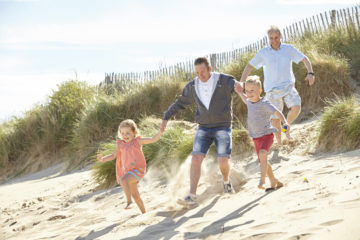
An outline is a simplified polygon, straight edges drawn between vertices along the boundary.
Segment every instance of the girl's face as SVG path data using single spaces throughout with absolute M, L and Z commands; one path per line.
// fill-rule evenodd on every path
M 120 131 L 121 139 L 128 143 L 129 142 L 130 142 L 135 138 L 135 134 L 131 128 L 129 127 L 123 127 L 119 129 L 121 130 Z

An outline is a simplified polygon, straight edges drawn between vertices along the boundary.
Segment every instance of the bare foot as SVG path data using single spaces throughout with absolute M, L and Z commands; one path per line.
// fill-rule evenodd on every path
M 287 131 L 286 134 L 287 139 L 291 141 L 292 140 L 294 140 L 292 136 L 291 138 L 290 132 Z
M 132 207 L 132 202 L 128 203 L 127 203 L 126 207 L 123 209 L 131 209 Z
M 276 179 L 277 180 L 271 183 L 271 188 L 276 189 L 283 187 L 283 183 L 282 183 Z

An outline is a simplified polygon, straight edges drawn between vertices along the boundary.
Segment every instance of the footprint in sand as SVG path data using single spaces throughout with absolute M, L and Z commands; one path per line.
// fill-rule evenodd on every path
M 261 224 L 251 227 L 251 229 L 262 229 L 263 228 L 271 225 L 275 223 L 274 222 L 271 222 L 267 223 Z
M 305 208 L 292 211 L 287 212 L 287 214 L 302 213 L 310 212 L 314 210 L 316 208 L 313 207 L 311 208 Z
M 337 220 L 333 220 L 325 222 L 320 224 L 322 226 L 330 226 L 335 225 L 343 221 L 343 219 L 335 219 Z
M 68 218 L 66 216 L 62 215 L 58 215 L 51 217 L 47 220 L 49 221 L 53 221 L 59 219 L 63 219 Z
M 286 240 L 304 240 L 308 239 L 313 235 L 310 233 L 302 233 L 304 234 L 299 234 L 291 237 Z
M 281 237 L 287 233 L 283 232 L 273 232 L 271 233 L 261 233 L 252 235 L 241 239 L 242 240 L 277 240 Z

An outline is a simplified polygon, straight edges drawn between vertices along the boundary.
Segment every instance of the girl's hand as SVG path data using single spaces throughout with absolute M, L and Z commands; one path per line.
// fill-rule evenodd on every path
M 98 153 L 97 158 L 100 162 L 103 162 L 102 155 L 103 154 L 99 154 Z

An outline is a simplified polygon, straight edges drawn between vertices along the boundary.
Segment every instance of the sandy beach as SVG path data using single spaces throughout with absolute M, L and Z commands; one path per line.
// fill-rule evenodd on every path
M 294 126 L 296 144 L 279 147 L 274 147 L 269 156 L 275 174 L 286 186 L 275 191 L 265 192 L 257 188 L 259 177 L 259 166 L 255 155 L 244 159 L 233 155 L 232 162 L 231 180 L 236 192 L 230 195 L 223 193 L 221 176 L 217 166 L 210 156 L 204 163 L 198 193 L 199 205 L 191 209 L 186 209 L 176 203 L 177 199 L 181 198 L 187 193 L 189 184 L 189 158 L 181 165 L 166 173 L 150 169 L 144 180 L 138 186 L 147 210 L 142 216 L 136 206 L 129 210 L 124 210 L 125 200 L 121 187 L 104 190 L 97 190 L 97 185 L 93 180 L 90 169 L 79 170 L 71 173 L 63 173 L 64 165 L 60 164 L 40 172 L 6 182 L 0 185 L 1 217 L 0 239 L 14 240 L 35 239 L 191 239 L 325 239 L 360 240 L 360 230 L 358 222 L 360 214 L 360 150 L 343 153 L 335 153 L 321 154 L 312 152 L 312 142 L 307 140 L 310 136 L 316 122 L 308 122 Z

